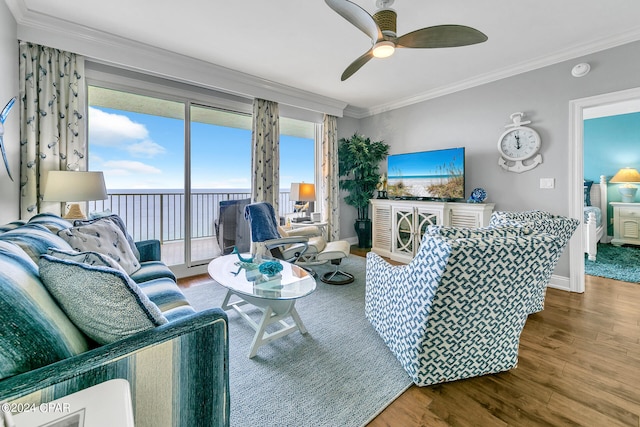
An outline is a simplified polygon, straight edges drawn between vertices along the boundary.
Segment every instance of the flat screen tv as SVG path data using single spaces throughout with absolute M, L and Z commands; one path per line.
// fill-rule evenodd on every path
M 387 180 L 388 197 L 393 198 L 419 199 L 430 200 L 464 200 L 465 194 L 465 151 L 464 147 L 455 148 L 411 153 L 390 155 L 386 158 L 388 162 Z

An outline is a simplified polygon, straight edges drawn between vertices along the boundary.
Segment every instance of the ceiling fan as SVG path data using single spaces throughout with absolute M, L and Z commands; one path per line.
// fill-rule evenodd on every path
M 489 38 L 483 33 L 471 27 L 460 25 L 441 25 L 428 27 L 416 30 L 399 37 L 396 34 L 396 27 L 397 13 L 390 7 L 396 0 L 376 0 L 376 5 L 379 9 L 373 16 L 356 4 L 346 0 L 325 0 L 326 4 L 344 18 L 371 38 L 372 42 L 372 48 L 358 58 L 347 67 L 341 77 L 342 82 L 350 77 L 370 60 L 374 57 L 384 58 L 392 55 L 396 48 L 439 48 L 465 46 L 484 42 Z

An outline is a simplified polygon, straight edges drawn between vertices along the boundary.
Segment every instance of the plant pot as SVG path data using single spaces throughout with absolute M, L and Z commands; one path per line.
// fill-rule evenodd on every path
M 356 233 L 358 237 L 358 248 L 370 248 L 372 245 L 372 223 L 370 219 L 357 219 L 354 225 Z

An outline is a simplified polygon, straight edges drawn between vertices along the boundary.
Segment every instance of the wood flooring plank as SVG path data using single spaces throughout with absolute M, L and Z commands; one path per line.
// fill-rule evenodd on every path
M 507 372 L 427 387 L 412 386 L 369 423 L 370 427 L 523 426 L 583 426 L 587 427 L 612 426 L 640 426 L 640 285 L 587 276 L 585 294 L 576 294 L 548 288 L 544 311 L 529 316 L 520 340 L 518 367 Z M 179 285 L 185 287 L 210 279 L 205 275 L 179 280 Z
M 587 276 L 585 294 L 578 294 L 552 289 L 547 290 L 545 309 L 541 312 L 530 316 L 521 335 L 518 367 L 509 372 L 422 388 L 432 401 L 428 408 L 423 409 L 425 414 L 434 415 L 449 425 L 501 426 L 636 426 L 640 426 L 640 285 Z M 393 426 L 412 427 L 425 424 L 412 421 L 419 418 L 414 410 L 410 420 L 395 416 Z M 387 410 L 394 406 L 394 401 Z

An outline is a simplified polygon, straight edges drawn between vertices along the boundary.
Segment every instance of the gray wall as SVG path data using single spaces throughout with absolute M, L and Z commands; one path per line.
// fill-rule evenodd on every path
M 9 161 L 10 168 L 14 181 L 10 180 L 5 169 L 4 162 L 0 159 L 0 225 L 18 218 L 19 212 L 19 106 L 15 104 L 4 125 L 5 130 L 4 143 Z M 17 25 L 5 2 L 0 0 L 0 110 L 4 107 L 11 97 L 18 95 L 18 46 L 16 37 Z
M 391 144 L 391 154 L 461 146 L 466 146 L 466 188 L 467 196 L 474 187 L 484 187 L 489 195 L 487 201 L 496 202 L 496 210 L 516 210 L 541 209 L 567 216 L 569 209 L 568 137 L 569 129 L 569 101 L 640 86 L 640 41 L 630 44 L 543 68 L 424 102 L 362 119 L 356 125 L 350 120 L 339 120 L 338 125 L 339 134 L 349 133 L 354 127 L 374 140 L 383 140 Z M 497 140 L 510 120 L 510 114 L 521 110 L 541 136 L 543 164 L 530 171 L 520 174 L 504 171 L 498 164 Z M 571 67 L 580 62 L 590 62 L 592 69 L 587 76 L 580 78 L 571 77 Z M 565 252 L 556 271 L 557 275 L 569 277 L 569 257 Z M 539 178 L 555 178 L 555 189 L 539 189 Z M 346 227 L 342 230 L 343 237 L 355 236 L 354 230 Z M 341 209 L 347 212 L 354 209 L 344 204 Z

